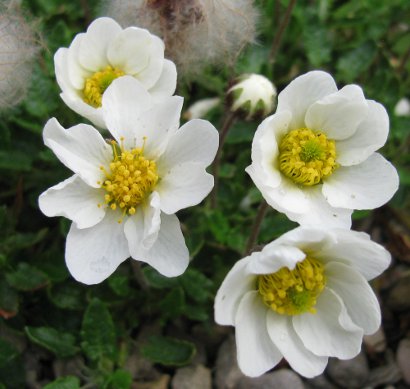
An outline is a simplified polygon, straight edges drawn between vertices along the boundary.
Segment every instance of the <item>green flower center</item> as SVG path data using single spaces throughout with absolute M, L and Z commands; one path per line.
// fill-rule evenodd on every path
M 292 271 L 285 267 L 274 273 L 266 275 L 259 275 L 257 279 L 257 287 L 264 304 L 276 312 L 283 315 L 295 315 L 307 312 L 316 313 L 315 307 L 318 296 L 320 295 L 326 283 L 323 264 L 314 258 L 307 257 L 301 262 L 297 263 L 296 267 Z
M 83 91 L 83 100 L 88 104 L 96 108 L 101 107 L 102 100 L 102 96 L 105 91 L 115 79 L 119 77 L 124 75 L 125 73 L 119 69 L 108 66 L 106 68 L 93 74 L 92 76 L 86 79 Z
M 279 146 L 279 168 L 281 172 L 295 183 L 308 186 L 316 185 L 320 183 L 327 177 L 331 175 L 338 166 L 336 162 L 336 152 L 335 141 L 327 139 L 326 135 L 320 132 L 315 132 L 306 128 L 302 128 L 291 131 L 285 135 Z

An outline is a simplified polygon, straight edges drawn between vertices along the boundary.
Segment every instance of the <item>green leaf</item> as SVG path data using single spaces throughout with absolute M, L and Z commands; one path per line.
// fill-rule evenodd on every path
M 109 376 L 103 387 L 103 389 L 128 389 L 131 387 L 132 383 L 132 378 L 131 374 L 127 371 L 122 370 L 118 370 Z
M 24 387 L 25 373 L 23 367 L 23 362 L 20 353 L 16 350 L 14 346 L 0 338 L 0 382 L 4 382 L 7 383 L 7 388 L 9 389 L 20 388 Z
M 63 309 L 74 310 L 83 310 L 85 303 L 84 291 L 83 287 L 78 284 L 71 281 L 67 281 L 60 284 L 55 285 L 48 290 L 48 295 L 51 302 L 58 307 Z
M 169 337 L 157 336 L 151 336 L 141 350 L 144 357 L 149 359 L 154 362 L 162 364 L 166 366 L 179 366 L 188 364 L 192 359 L 196 352 L 195 344 L 187 341 Z
M 67 377 L 63 377 L 59 378 L 43 387 L 43 389 L 79 389 L 80 387 L 80 381 L 77 377 L 71 376 L 65 376 Z
M 208 300 L 212 295 L 211 290 L 214 283 L 200 272 L 190 267 L 179 279 L 187 295 L 197 302 L 204 302 Z
M 53 328 L 49 327 L 29 327 L 25 327 L 25 331 L 31 341 L 47 349 L 55 354 L 61 358 L 69 357 L 75 355 L 80 349 L 74 345 L 76 341 L 74 336 L 68 333 L 62 333 Z
M 18 295 L 15 290 L 11 288 L 8 284 L 5 279 L 0 279 L 0 316 L 6 319 L 8 319 L 16 315 L 18 311 L 19 304 Z
M 347 82 L 352 82 L 357 79 L 358 76 L 367 70 L 373 61 L 377 53 L 376 46 L 371 42 L 367 42 L 350 51 L 339 59 L 337 63 L 337 69 L 339 74 L 339 78 Z
M 175 318 L 181 314 L 185 306 L 185 296 L 184 292 L 182 288 L 178 287 L 173 289 L 160 301 L 159 306 L 159 310 L 163 318 Z
M 12 272 L 6 273 L 6 278 L 9 284 L 16 289 L 22 291 L 31 291 L 42 288 L 47 285 L 49 281 L 46 275 L 34 267 L 24 262 L 20 262 L 16 270 Z
M 15 171 L 30 171 L 32 164 L 32 155 L 30 155 L 21 151 L 15 150 L 11 152 L 3 150 L 0 150 L 0 170 Z
M 88 358 L 94 361 L 101 360 L 106 357 L 114 361 L 116 354 L 116 336 L 114 324 L 110 313 L 104 303 L 97 299 L 92 299 L 84 315 L 83 320 L 81 333 L 82 341 L 81 345 Z
M 169 278 L 162 275 L 154 269 L 148 266 L 143 268 L 143 272 L 144 276 L 151 287 L 159 289 L 168 288 L 177 285 L 178 281 L 174 278 Z
M 114 274 L 109 277 L 108 280 L 108 284 L 112 291 L 117 295 L 121 297 L 125 297 L 129 295 L 131 291 L 131 289 L 129 285 L 129 278 L 126 276 L 119 274 L 114 273 Z

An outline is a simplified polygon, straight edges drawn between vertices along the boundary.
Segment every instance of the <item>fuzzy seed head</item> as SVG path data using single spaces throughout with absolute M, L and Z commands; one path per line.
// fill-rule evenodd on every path
M 35 58 L 40 48 L 39 41 L 33 26 L 28 23 L 20 10 L 13 1 L 5 2 L 0 2 L 0 105 L 0 109 L 5 109 L 13 107 L 23 100 L 30 84 L 30 79 Z
M 152 33 L 158 35 L 164 40 L 166 48 L 166 56 L 177 64 L 179 73 L 185 76 L 198 74 L 206 65 L 229 65 L 234 63 L 237 57 L 246 45 L 255 39 L 255 26 L 257 19 L 257 12 L 253 5 L 253 0 L 106 0 L 103 13 L 114 18 L 124 27 L 135 25 L 147 29 Z

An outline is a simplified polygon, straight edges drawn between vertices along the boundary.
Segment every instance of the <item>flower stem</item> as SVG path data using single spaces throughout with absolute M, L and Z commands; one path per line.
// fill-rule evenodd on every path
M 211 207 L 215 209 L 217 205 L 217 195 L 219 184 L 219 175 L 223 146 L 225 142 L 229 130 L 235 121 L 235 114 L 232 112 L 226 112 L 222 127 L 219 134 L 219 147 L 216 154 L 212 169 L 212 172 L 214 176 L 214 186 L 213 190 L 211 194 Z
M 283 36 L 287 26 L 288 26 L 291 14 L 294 7 L 296 3 L 296 0 L 290 0 L 283 19 L 281 24 L 280 25 L 273 41 L 269 57 L 269 61 L 272 65 L 272 68 L 276 60 L 276 57 L 282 41 Z
M 258 211 L 251 230 L 251 233 L 247 242 L 244 254 L 249 255 L 254 247 L 257 241 L 257 240 L 260 230 L 262 222 L 266 214 L 268 209 L 268 205 L 266 201 L 264 200 L 263 199 L 258 209 Z
M 141 290 L 146 291 L 150 288 L 146 280 L 142 271 L 141 264 L 141 262 L 133 259 L 130 259 L 131 263 L 131 266 L 136 280 L 141 289 Z

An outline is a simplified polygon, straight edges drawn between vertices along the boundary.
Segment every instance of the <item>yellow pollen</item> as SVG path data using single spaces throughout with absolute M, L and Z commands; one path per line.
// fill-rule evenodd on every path
M 113 150 L 113 159 L 109 166 L 110 172 L 104 171 L 106 176 L 102 185 L 106 192 L 105 197 L 106 204 L 113 210 L 120 208 L 124 216 L 127 215 L 132 215 L 136 213 L 136 209 L 152 192 L 158 181 L 157 169 L 155 161 L 146 159 L 143 154 L 144 152 L 144 147 L 125 150 L 123 145 L 119 146 L 115 143 L 111 143 Z
M 101 107 L 102 96 L 105 91 L 114 79 L 124 75 L 125 73 L 119 69 L 108 66 L 102 70 L 95 73 L 90 77 L 86 79 L 83 91 L 83 100 L 88 104 L 96 108 Z
M 282 173 L 293 181 L 298 184 L 309 186 L 315 185 L 321 183 L 327 177 L 331 175 L 338 166 L 336 162 L 336 152 L 335 141 L 327 139 L 326 135 L 320 132 L 315 132 L 306 128 L 302 128 L 293 130 L 286 134 L 279 145 L 279 168 Z
M 295 315 L 307 312 L 316 313 L 315 307 L 317 298 L 321 293 L 326 283 L 326 279 L 324 273 L 324 267 L 322 263 L 315 259 L 307 256 L 302 262 L 297 263 L 296 267 L 292 271 L 285 267 L 274 273 L 266 275 L 259 275 L 257 279 L 257 287 L 260 294 L 265 305 L 280 314 L 287 315 Z

